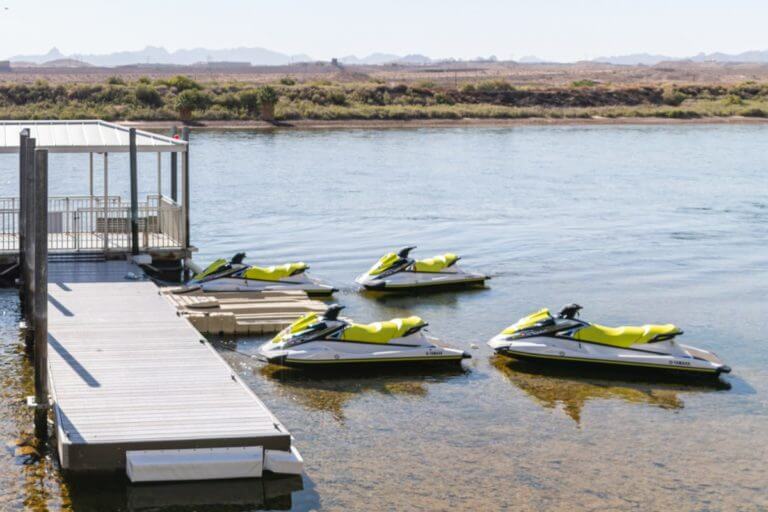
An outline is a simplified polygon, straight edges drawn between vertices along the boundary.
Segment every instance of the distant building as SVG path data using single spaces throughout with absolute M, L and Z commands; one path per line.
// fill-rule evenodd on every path
M 0 61 L 0 72 L 11 72 L 11 68 L 10 61 L 4 60 L 6 61 Z

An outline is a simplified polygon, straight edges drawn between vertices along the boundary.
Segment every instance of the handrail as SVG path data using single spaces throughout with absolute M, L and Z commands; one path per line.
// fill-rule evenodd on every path
M 109 196 L 105 204 L 104 198 L 96 196 L 56 196 L 49 198 L 49 251 L 54 252 L 110 252 L 130 250 L 130 203 L 118 196 Z M 140 250 L 170 248 L 182 248 L 182 208 L 166 196 L 151 195 L 138 204 Z M 18 253 L 18 200 L 14 198 L 0 198 L 0 253 Z

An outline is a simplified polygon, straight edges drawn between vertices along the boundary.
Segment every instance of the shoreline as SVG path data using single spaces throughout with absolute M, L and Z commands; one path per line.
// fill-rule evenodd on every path
M 125 126 L 151 130 L 169 130 L 175 126 L 180 127 L 186 126 L 193 130 L 253 130 L 257 131 L 278 130 L 380 129 L 438 128 L 485 127 L 546 126 L 590 126 L 613 125 L 707 125 L 742 124 L 768 124 L 768 118 L 736 116 L 727 117 L 704 117 L 689 119 L 677 119 L 650 117 L 624 117 L 610 118 L 604 117 L 582 118 L 534 118 L 500 119 L 474 118 L 452 119 L 371 120 L 362 119 L 334 120 L 308 120 L 280 121 L 273 123 L 257 120 L 197 121 L 186 124 L 179 121 L 116 121 Z

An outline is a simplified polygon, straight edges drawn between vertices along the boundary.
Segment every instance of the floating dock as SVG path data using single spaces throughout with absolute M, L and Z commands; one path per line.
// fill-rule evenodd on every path
M 52 262 L 49 266 L 48 304 L 49 383 L 55 421 L 56 441 L 62 468 L 72 470 L 124 470 L 129 454 L 139 453 L 136 462 L 153 459 L 143 455 L 150 451 L 165 455 L 176 449 L 188 461 L 217 459 L 216 464 L 225 464 L 229 451 L 220 449 L 263 447 L 265 470 L 270 459 L 289 461 L 292 448 L 289 432 L 190 323 L 151 281 L 126 279 L 143 275 L 139 267 L 125 261 L 73 261 Z
M 275 333 L 285 328 L 301 316 L 308 313 L 323 313 L 329 306 L 321 301 L 310 299 L 303 290 L 268 290 L 257 294 L 245 292 L 228 292 L 206 293 L 198 291 L 190 293 L 179 293 L 171 288 L 162 291 L 166 296 L 199 332 L 218 335 L 227 334 L 259 335 Z

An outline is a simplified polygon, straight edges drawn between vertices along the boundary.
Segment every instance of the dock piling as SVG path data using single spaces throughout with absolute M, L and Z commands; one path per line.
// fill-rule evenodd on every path
M 33 318 L 35 386 L 35 434 L 38 439 L 43 440 L 47 439 L 48 433 L 47 418 L 48 400 L 48 361 L 47 346 L 48 328 L 47 324 L 48 278 L 48 150 L 39 149 L 34 152 L 35 166 L 35 188 L 34 192 L 36 197 L 34 242 L 35 264 L 33 271 L 34 278 L 33 311 Z
M 32 315 L 34 295 L 34 285 L 33 274 L 35 266 L 35 226 L 36 222 L 35 213 L 37 199 L 35 187 L 36 178 L 35 165 L 35 149 L 36 143 L 35 139 L 30 137 L 26 141 L 24 160 L 25 165 L 24 176 L 24 198 L 23 202 L 25 213 L 24 236 L 24 266 L 21 270 L 22 274 L 22 283 L 25 299 L 23 312 L 23 317 L 27 322 L 28 327 L 25 341 L 28 348 L 32 348 Z
M 30 130 L 27 127 L 20 132 L 19 161 L 19 216 L 18 220 L 19 248 L 18 267 L 20 271 L 18 282 L 20 284 L 19 289 L 19 295 L 21 308 L 22 312 L 26 310 L 25 301 L 26 301 L 25 290 L 22 277 L 25 266 L 25 244 L 24 240 L 25 234 L 26 217 L 25 202 L 25 189 L 26 155 L 26 150 L 27 142 L 30 136 Z

